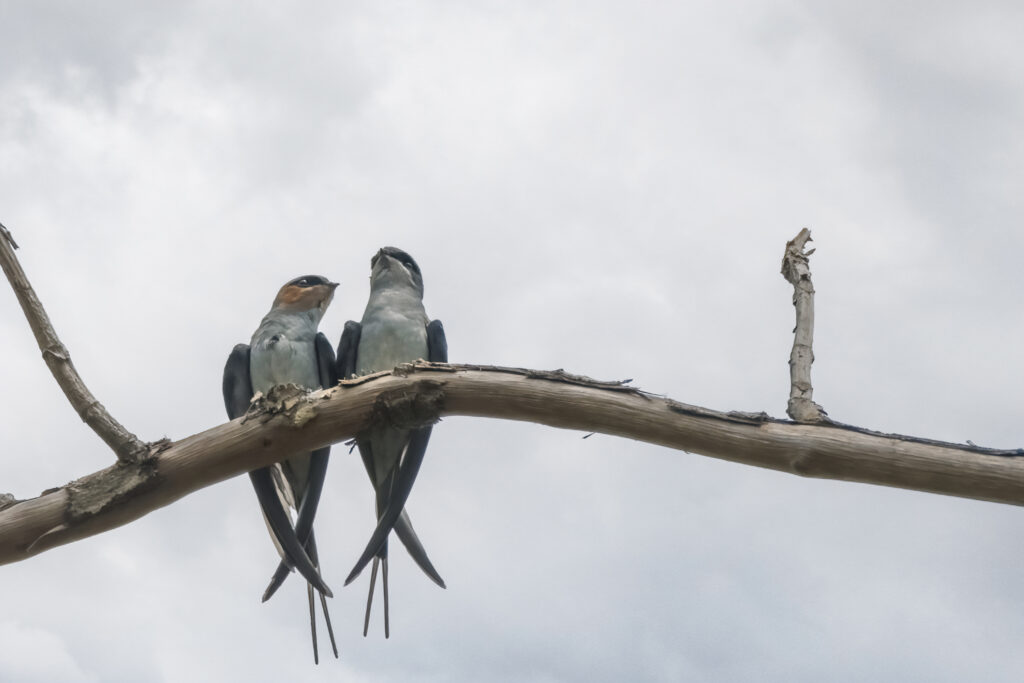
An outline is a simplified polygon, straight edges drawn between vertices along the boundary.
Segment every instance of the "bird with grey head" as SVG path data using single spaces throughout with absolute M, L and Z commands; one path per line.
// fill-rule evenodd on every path
M 420 267 L 409 254 L 395 247 L 383 247 L 371 258 L 370 295 L 361 322 L 347 321 L 338 348 L 338 376 L 344 378 L 392 369 L 399 364 L 421 359 L 437 362 L 447 362 L 447 344 L 443 326 L 439 320 L 429 320 L 423 305 L 423 281 Z M 364 637 L 367 633 L 377 573 L 380 566 L 384 606 L 384 635 L 389 638 L 388 553 L 388 537 L 392 528 L 415 562 L 430 579 L 444 589 L 445 583 L 433 566 L 413 528 L 405 505 L 422 462 L 431 432 L 431 425 L 414 429 L 387 427 L 373 428 L 357 438 L 357 445 L 375 492 L 377 525 L 362 555 L 345 581 L 346 586 L 373 560 L 364 623 Z
M 267 394 L 274 386 L 293 384 L 308 390 L 332 387 L 337 382 L 334 352 L 328 340 L 318 329 L 321 318 L 332 300 L 337 284 L 321 276 L 309 275 L 293 279 L 281 287 L 269 311 L 253 334 L 249 344 L 237 344 L 228 358 L 223 377 L 223 394 L 229 418 L 235 419 L 245 414 L 255 393 Z M 320 574 L 313 525 L 326 474 L 330 446 L 312 452 L 296 453 L 279 463 L 249 472 L 269 533 L 282 559 L 263 597 L 266 602 L 295 567 L 306 580 L 315 663 L 319 660 L 317 642 L 314 591 L 318 592 L 334 655 L 338 653 L 326 601 L 332 594 Z M 292 526 L 292 509 L 297 510 L 297 519 Z

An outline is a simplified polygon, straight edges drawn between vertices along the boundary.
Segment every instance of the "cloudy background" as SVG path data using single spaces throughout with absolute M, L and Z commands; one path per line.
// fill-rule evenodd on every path
M 319 272 L 343 283 L 321 328 L 333 339 L 365 306 L 370 256 L 383 244 L 399 245 L 415 256 L 425 272 L 427 310 L 447 326 L 452 360 L 568 370 L 615 380 L 708 408 L 784 413 L 793 312 L 779 265 L 785 243 L 804 225 L 812 227 L 817 307 L 815 397 L 836 419 L 870 428 L 997 447 L 1023 446 L 1024 230 L 1024 10 L 1014 3 L 856 3 L 258 3 L 0 2 L 0 218 L 23 247 L 18 254 L 85 380 L 116 417 L 144 439 L 181 438 L 224 421 L 219 375 L 232 344 L 247 340 L 284 280 Z M 357 457 L 336 449 L 317 528 L 342 658 L 312 666 L 303 584 L 293 577 L 269 604 L 258 601 L 277 560 L 246 477 L 224 482 L 118 530 L 0 568 L 0 680 L 701 681 L 1018 681 L 1024 669 L 1024 514 L 1012 507 L 860 485 L 807 480 L 628 441 L 508 422 L 451 417 L 438 427 L 408 509 L 449 589 L 435 588 L 400 551 L 392 562 L 392 638 L 385 640 L 378 610 L 368 639 L 360 634 L 367 579 L 340 587 L 373 525 L 370 487 Z M 25 498 L 110 464 L 112 455 L 75 415 L 48 374 L 13 295 L 0 293 L 0 490 Z

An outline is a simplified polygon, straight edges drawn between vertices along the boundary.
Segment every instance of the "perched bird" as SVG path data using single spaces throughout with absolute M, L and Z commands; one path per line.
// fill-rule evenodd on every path
M 430 321 L 422 305 L 423 283 L 420 268 L 409 254 L 394 247 L 384 247 L 371 259 L 370 296 L 361 323 L 347 321 L 338 348 L 338 375 L 343 378 L 391 369 L 401 363 L 422 359 L 447 363 L 447 345 L 443 326 L 439 320 Z M 431 580 L 443 588 L 445 584 L 431 563 L 413 528 L 404 507 L 421 464 L 431 432 L 431 426 L 416 429 L 378 428 L 361 435 L 357 443 L 363 462 L 376 493 L 376 509 L 378 524 L 362 556 L 344 583 L 350 584 L 372 559 L 373 563 L 364 622 L 364 637 L 367 633 L 377 571 L 380 564 L 382 577 L 385 637 L 389 637 L 388 552 L 387 539 L 392 527 L 417 564 Z
M 268 393 L 273 386 L 292 383 L 313 390 L 333 386 L 337 382 L 334 352 L 327 338 L 317 330 L 321 318 L 331 301 L 337 284 L 319 276 L 310 275 L 295 278 L 280 289 L 269 312 L 253 335 L 250 344 L 237 344 L 228 358 L 223 377 L 223 393 L 228 415 L 233 419 L 245 414 L 255 392 Z M 283 559 L 262 599 L 267 601 L 294 566 L 307 581 L 314 659 L 318 664 L 314 590 L 318 591 L 334 655 L 338 655 L 326 601 L 333 594 L 320 576 L 315 541 L 312 528 L 327 469 L 330 446 L 312 452 L 296 454 L 279 463 L 249 473 L 273 541 Z M 294 529 L 289 508 L 297 509 L 298 517 Z

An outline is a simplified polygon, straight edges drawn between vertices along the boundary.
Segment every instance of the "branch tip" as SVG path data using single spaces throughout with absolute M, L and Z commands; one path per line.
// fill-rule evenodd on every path
M 10 243 L 11 247 L 15 250 L 19 249 L 18 245 L 13 238 L 9 230 L 0 222 L 0 235 Z

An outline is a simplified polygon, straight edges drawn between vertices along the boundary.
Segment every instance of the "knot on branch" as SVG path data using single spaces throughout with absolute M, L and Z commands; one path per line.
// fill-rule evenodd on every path
M 251 419 L 259 419 L 262 424 L 277 416 L 282 416 L 291 427 L 300 428 L 317 416 L 315 401 L 310 397 L 314 392 L 296 384 L 286 384 L 272 387 L 266 394 L 258 392 L 254 395 L 249 408 L 243 421 Z
M 435 380 L 420 380 L 407 387 L 384 392 L 376 398 L 369 420 L 368 429 L 384 427 L 396 427 L 406 429 L 415 429 L 436 423 L 444 407 L 445 396 L 443 383 Z
M 169 438 L 165 437 L 156 441 L 145 444 L 145 453 L 143 457 L 145 459 L 149 459 L 154 458 L 163 452 L 171 448 L 173 443 Z
M 827 412 L 818 404 L 806 398 L 796 397 L 789 400 L 787 406 L 787 414 L 796 422 L 806 424 L 828 424 L 832 423 L 832 419 L 827 417 Z
M 52 358 L 58 361 L 70 361 L 70 355 L 66 347 L 61 343 L 57 342 L 50 345 L 43 349 L 42 354 L 45 361 L 48 358 Z
M 803 477 L 813 477 L 820 476 L 822 471 L 820 455 L 815 451 L 807 448 L 800 448 L 793 456 L 790 462 L 790 471 L 794 474 Z
M 7 493 L 2 493 L 0 496 L 0 510 L 10 507 L 21 501 L 19 501 L 13 494 Z
M 165 438 L 157 442 L 151 443 L 144 443 L 132 435 L 128 435 L 128 440 L 118 444 L 114 450 L 119 462 L 130 465 L 144 463 L 154 458 L 159 453 L 169 447 L 171 442 Z
M 119 463 L 102 471 L 87 476 L 70 483 L 66 488 L 68 495 L 67 519 L 69 523 L 78 522 L 103 512 L 123 501 L 128 500 L 146 491 L 156 487 L 160 479 L 155 460 L 144 460 L 137 463 Z

